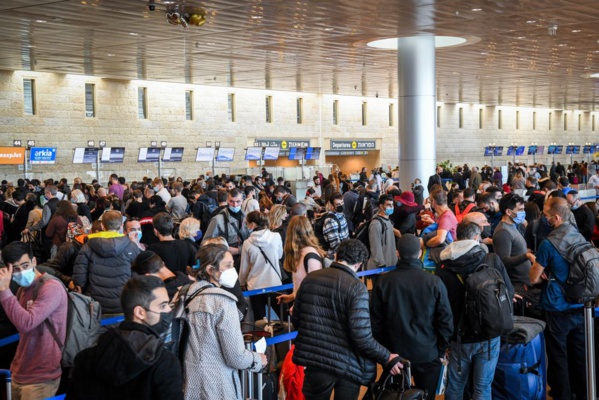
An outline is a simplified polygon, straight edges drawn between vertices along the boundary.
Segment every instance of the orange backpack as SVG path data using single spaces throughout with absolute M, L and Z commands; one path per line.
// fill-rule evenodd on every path
M 475 203 L 471 203 L 465 208 L 463 212 L 460 212 L 459 205 L 460 204 L 456 204 L 454 210 L 455 208 L 455 214 L 457 221 L 458 224 L 462 222 L 465 215 L 469 213 L 475 206 Z

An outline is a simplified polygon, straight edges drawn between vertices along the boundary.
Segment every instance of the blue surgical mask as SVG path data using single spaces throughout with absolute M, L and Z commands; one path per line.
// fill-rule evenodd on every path
M 154 185 L 153 189 L 156 193 L 157 192 L 161 189 L 159 187 L 155 186 Z
M 385 210 L 385 214 L 388 216 L 392 215 L 394 211 L 394 209 L 392 208 L 386 208 Z
M 513 222 L 516 224 L 520 224 L 524 222 L 525 221 L 526 213 L 525 211 L 518 211 L 515 218 L 513 218 Z
M 20 286 L 24 287 L 28 287 L 31 285 L 35 278 L 35 272 L 34 268 L 32 268 L 19 272 L 13 273 L 12 279 Z
M 196 233 L 196 234 L 193 239 L 197 242 L 198 241 L 202 238 L 203 235 L 201 230 L 198 230 Z
M 142 238 L 142 231 L 137 231 L 137 238 L 139 242 Z
M 236 213 L 240 212 L 241 208 L 241 206 L 236 207 L 228 206 L 229 210 L 234 213 Z
M 572 205 L 571 208 L 572 211 L 577 210 L 580 206 L 578 205 L 574 206 L 576 205 Z

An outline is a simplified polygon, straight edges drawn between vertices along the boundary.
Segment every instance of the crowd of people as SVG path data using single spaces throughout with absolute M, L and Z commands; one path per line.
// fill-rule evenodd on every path
M 293 289 L 269 300 L 291 306 L 287 311 L 297 332 L 292 362 L 305 368 L 303 391 L 306 399 L 329 399 L 334 390 L 336 399 L 353 399 L 376 378 L 376 364 L 385 365 L 398 356 L 410 360 L 415 386 L 428 390 L 428 399 L 434 399 L 441 366 L 448 364 L 447 399 L 489 399 L 501 340 L 464 332 L 460 324 L 464 310 L 464 279 L 483 263 L 500 272 L 517 307 L 547 322 L 548 377 L 554 399 L 585 398 L 582 307 L 567 302 L 557 283 L 566 281 L 568 265 L 549 239 L 573 230 L 597 245 L 599 238 L 596 201 L 583 202 L 576 188 L 595 188 L 599 195 L 599 168 L 585 162 L 571 166 L 509 165 L 507 178 L 497 169 L 462 166 L 450 172 L 439 166 L 425 188 L 418 178 L 403 192 L 397 183 L 398 169 L 363 169 L 355 182 L 336 168 L 326 177 L 317 171 L 303 199 L 296 198 L 283 178 L 276 179 L 265 169 L 257 176 L 213 176 L 210 172 L 193 180 L 153 178 L 130 182 L 114 173 L 105 187 L 97 182 L 18 180 L 16 184 L 1 182 L 0 227 L 3 266 L 0 270 L 0 337 L 20 333 L 19 344 L 0 347 L 0 368 L 11 368 L 13 399 L 41 399 L 65 391 L 68 398 L 242 399 L 239 370 L 260 371 L 268 362 L 266 355 L 246 350 L 240 322 L 268 319 L 269 294 L 245 297 L 242 292 L 293 283 Z M 99 301 L 104 317 L 123 316 L 125 321 L 101 334 L 97 344 L 79 353 L 68 376 L 61 368 L 61 345 L 67 331 L 67 297 L 64 287 Z M 172 321 L 174 304 L 185 299 L 190 331 L 185 351 L 179 356 L 165 348 L 164 339 Z M 396 265 L 394 270 L 363 284 L 355 272 Z M 403 366 L 399 362 L 390 372 L 398 374 Z M 586 180 L 590 168 L 596 173 Z M 40 279 L 47 274 L 57 279 Z

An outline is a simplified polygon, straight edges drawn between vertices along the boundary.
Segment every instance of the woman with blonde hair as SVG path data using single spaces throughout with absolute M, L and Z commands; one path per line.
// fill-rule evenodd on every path
M 268 218 L 268 224 L 271 231 L 279 234 L 281 238 L 281 242 L 285 244 L 287 226 L 286 221 L 288 214 L 286 206 L 282 205 L 274 205 L 271 209 L 269 213 L 267 214 Z
M 324 268 L 323 258 L 326 256 L 326 252 L 320 247 L 318 240 L 314 234 L 311 223 L 307 217 L 303 216 L 294 216 L 290 222 L 287 231 L 287 236 L 284 247 L 285 257 L 283 266 L 285 270 L 291 273 L 294 286 L 293 293 L 277 296 L 278 303 L 288 303 L 293 301 L 298 290 L 303 280 L 310 272 Z
M 197 242 L 201 240 L 202 236 L 202 233 L 200 229 L 200 221 L 192 217 L 188 217 L 183 220 L 180 225 L 178 234 L 180 239 L 188 241 L 195 247 L 196 251 L 199 249 L 199 245 Z

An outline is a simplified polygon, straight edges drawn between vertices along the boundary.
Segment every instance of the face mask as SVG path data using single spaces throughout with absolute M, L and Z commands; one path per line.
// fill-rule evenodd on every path
M 525 221 L 526 213 L 525 211 L 517 211 L 515 219 L 513 216 L 512 218 L 514 223 L 516 224 L 520 224 L 524 222 Z
M 75 204 L 77 203 L 76 199 L 71 199 L 71 201 L 74 205 Z
M 160 319 L 159 322 L 153 325 L 146 325 L 155 331 L 158 335 L 162 335 L 163 333 L 167 332 L 171 325 L 173 317 L 173 311 L 158 313 L 154 311 L 146 309 L 146 311 L 160 315 Z
M 221 273 L 221 275 L 219 279 L 219 284 L 224 287 L 229 288 L 233 288 L 238 280 L 238 276 L 237 272 L 234 268 L 230 268 L 225 271 Z
M 28 287 L 31 285 L 35 278 L 35 274 L 34 268 L 33 268 L 19 272 L 13 274 L 12 279 L 20 286 L 24 287 Z
M 202 234 L 203 235 L 201 230 L 198 230 L 196 233 L 195 237 L 194 235 L 194 241 L 196 241 L 196 242 L 202 238 Z
M 338 205 L 337 207 L 336 205 L 335 211 L 339 213 L 342 213 L 344 210 L 344 206 L 342 205 Z
M 236 207 L 228 206 L 229 210 L 233 213 L 237 213 L 240 212 L 241 208 L 241 206 Z
M 137 240 L 140 241 L 142 237 L 142 231 L 138 231 L 136 232 Z
M 572 211 L 576 210 L 581 206 L 577 205 L 572 205 L 571 208 Z
M 388 216 L 392 215 L 394 211 L 394 209 L 392 208 L 386 208 L 385 210 L 385 214 Z
M 153 189 L 156 193 L 157 192 L 161 189 L 159 187 L 155 186 L 154 185 Z

